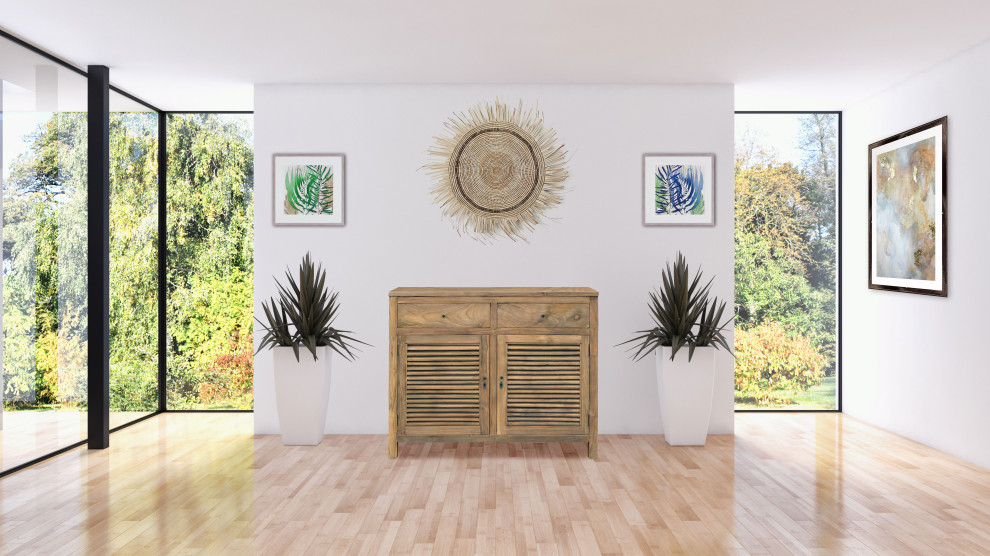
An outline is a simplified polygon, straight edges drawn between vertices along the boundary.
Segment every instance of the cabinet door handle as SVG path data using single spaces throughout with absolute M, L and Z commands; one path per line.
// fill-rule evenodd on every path
M 487 389 L 487 377 L 483 378 L 483 389 Z
M 501 389 L 503 389 L 503 376 L 500 376 L 500 380 L 499 387 Z

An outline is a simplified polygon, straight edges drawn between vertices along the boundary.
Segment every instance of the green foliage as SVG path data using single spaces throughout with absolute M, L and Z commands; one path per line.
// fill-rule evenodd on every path
M 779 405 L 787 399 L 786 392 L 795 393 L 806 390 L 822 382 L 826 360 L 811 343 L 809 339 L 794 330 L 772 321 L 748 329 L 737 329 L 735 337 L 735 353 L 736 357 L 735 386 L 737 397 L 754 400 L 758 405 Z
M 253 137 L 243 118 L 212 115 L 170 115 L 169 150 L 168 352 L 170 407 L 252 407 L 253 220 Z M 26 138 L 29 147 L 11 164 L 9 177 L 4 184 L 4 292 L 4 399 L 10 408 L 85 404 L 87 353 L 87 296 L 86 114 L 59 113 Z M 110 394 L 112 411 L 153 411 L 157 406 L 158 332 L 158 123 L 156 114 L 114 114 L 110 121 Z
M 185 326 L 175 329 L 173 336 L 182 352 L 189 355 L 203 367 L 212 363 L 218 355 L 229 352 L 231 339 L 237 336 L 250 334 L 253 309 L 253 276 L 245 274 L 243 270 L 234 267 L 229 274 L 221 277 L 195 275 L 191 276 Z
M 253 323 L 253 133 L 244 118 L 210 114 L 172 114 L 168 122 L 168 276 L 168 399 L 170 408 L 225 408 L 248 409 L 252 407 L 253 372 L 244 356 L 252 353 Z
M 110 154 L 110 181 L 111 187 L 110 220 L 110 396 L 112 411 L 154 411 L 158 407 L 157 384 L 158 364 L 157 311 L 158 245 L 158 203 L 157 116 L 152 113 L 115 113 L 111 115 Z
M 802 168 L 806 176 L 801 192 L 808 204 L 808 210 L 806 215 L 809 256 L 807 275 L 812 287 L 834 290 L 836 285 L 836 243 L 837 205 L 836 198 L 837 176 L 837 141 L 836 116 L 832 114 L 805 114 L 800 119 L 802 134 L 800 145 L 803 153 Z
M 263 308 L 268 322 L 258 321 L 267 331 L 259 346 L 259 352 L 266 347 L 284 346 L 293 348 L 297 361 L 300 357 L 299 348 L 305 346 L 317 360 L 317 346 L 328 346 L 346 359 L 353 360 L 353 354 L 348 342 L 367 344 L 348 335 L 349 331 L 336 329 L 333 324 L 339 309 L 338 292 L 331 292 L 326 284 L 326 272 L 321 265 L 316 266 L 307 252 L 300 266 L 298 280 L 286 270 L 285 274 L 289 284 L 288 289 L 276 280 L 280 300 L 271 299 L 271 306 L 263 301 Z M 290 334 L 289 324 L 296 330 Z
M 735 228 L 762 237 L 767 241 L 775 258 L 786 259 L 802 263 L 807 260 L 807 244 L 805 238 L 806 222 L 802 216 L 807 207 L 801 192 L 804 178 L 799 170 L 788 163 L 778 165 L 771 157 L 767 165 L 745 166 L 742 161 L 737 160 L 735 186 Z
M 650 312 L 656 326 L 652 329 L 637 331 L 639 335 L 619 345 L 637 342 L 629 349 L 635 351 L 631 358 L 638 360 L 660 346 L 671 346 L 671 361 L 682 347 L 688 346 L 688 360 L 692 358 L 696 347 L 712 346 L 717 349 L 721 347 L 731 351 L 727 344 L 722 331 L 732 319 L 721 322 L 726 305 L 724 301 L 719 305 L 717 298 L 709 299 L 711 280 L 701 287 L 701 270 L 691 279 L 687 263 L 682 253 L 678 252 L 673 267 L 668 262 L 662 273 L 663 288 L 658 292 L 650 292 Z
M 836 295 L 834 287 L 825 286 L 813 287 L 808 278 L 809 266 L 803 263 L 796 257 L 785 255 L 773 248 L 771 240 L 756 232 L 748 231 L 737 222 L 735 233 L 735 311 L 737 327 L 746 328 L 773 320 L 794 327 L 811 340 L 813 344 L 828 360 L 827 372 L 834 375 L 835 363 L 835 313 Z
M 59 113 L 41 124 L 25 140 L 27 148 L 12 161 L 3 192 L 4 256 L 4 284 L 3 301 L 4 323 L 3 399 L 13 407 L 83 402 L 86 385 L 86 332 L 85 275 L 86 201 L 85 114 Z
M 834 376 L 836 359 L 835 196 L 835 115 L 809 114 L 801 117 L 801 147 L 805 155 L 799 167 L 777 161 L 775 153 L 761 149 L 751 138 L 738 145 L 736 162 L 735 285 L 737 399 L 745 398 L 763 406 L 788 404 L 797 392 L 806 390 L 821 381 L 821 376 Z M 784 331 L 787 337 L 778 343 L 764 343 L 757 351 L 754 337 L 769 340 L 768 333 Z M 750 353 L 744 361 L 739 349 L 748 349 Z
M 34 402 L 36 397 L 36 358 L 34 304 L 33 292 L 23 275 L 15 275 L 12 270 L 4 277 L 3 298 L 3 321 L 4 341 L 3 363 L 4 385 L 3 398 L 7 403 L 18 405 L 28 402 Z M 6 210 L 4 216 L 9 215 Z

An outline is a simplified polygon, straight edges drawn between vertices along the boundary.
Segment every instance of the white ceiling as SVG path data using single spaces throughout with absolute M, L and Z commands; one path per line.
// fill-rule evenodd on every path
M 0 0 L 0 27 L 78 66 L 108 64 L 113 84 L 165 110 L 252 110 L 253 84 L 270 83 L 735 83 L 738 109 L 842 109 L 857 100 L 880 91 L 962 51 L 990 39 L 990 0 L 681 0 L 322 0 Z

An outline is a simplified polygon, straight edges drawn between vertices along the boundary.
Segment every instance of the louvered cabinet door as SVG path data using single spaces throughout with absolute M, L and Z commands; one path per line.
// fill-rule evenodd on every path
M 401 405 L 399 415 L 399 434 L 422 436 L 461 434 L 487 434 L 489 429 L 488 396 L 488 337 L 477 335 L 408 335 L 402 337 L 399 348 L 399 381 Z
M 498 337 L 498 365 L 492 378 L 497 389 L 499 434 L 580 434 L 588 431 L 587 413 L 589 363 L 589 340 L 587 336 L 573 335 L 504 335 Z

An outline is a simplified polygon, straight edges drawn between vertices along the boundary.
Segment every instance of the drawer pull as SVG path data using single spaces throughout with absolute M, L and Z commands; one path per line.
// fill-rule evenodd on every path
M 397 326 L 404 328 L 428 328 L 432 327 L 447 328 L 461 327 L 466 328 L 486 328 L 491 326 L 491 303 L 399 303 L 397 307 Z
M 524 302 L 499 302 L 497 308 L 497 327 L 502 328 L 543 328 L 552 327 L 575 328 L 588 328 L 589 324 L 590 305 L 585 303 L 558 302 L 548 303 Z

